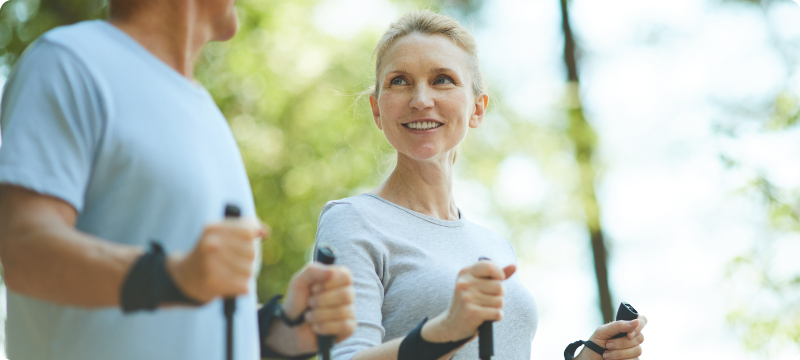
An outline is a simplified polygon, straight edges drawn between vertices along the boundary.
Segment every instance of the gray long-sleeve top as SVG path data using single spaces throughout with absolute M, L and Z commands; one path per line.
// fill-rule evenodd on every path
M 352 271 L 356 296 L 355 305 L 358 327 L 352 336 L 334 347 L 332 356 L 336 360 L 351 359 L 357 352 L 406 335 L 426 317 L 432 318 L 447 310 L 451 302 L 457 276 L 459 271 L 476 263 L 480 257 L 491 258 L 500 268 L 517 262 L 514 250 L 504 238 L 461 217 L 455 221 L 441 220 L 404 208 L 371 193 L 326 203 L 321 213 L 316 236 L 316 244 L 327 243 L 338 249 L 336 264 L 346 266 Z M 505 280 L 504 319 L 494 324 L 495 348 L 495 359 L 502 360 L 530 359 L 531 342 L 536 331 L 538 319 L 534 299 L 519 280 L 517 275 Z M 456 353 L 454 359 L 478 359 L 477 340 L 473 340 Z

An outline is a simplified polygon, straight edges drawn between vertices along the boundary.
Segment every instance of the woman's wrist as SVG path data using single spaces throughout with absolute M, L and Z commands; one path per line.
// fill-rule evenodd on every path
M 421 336 L 426 341 L 434 343 L 441 343 L 460 340 L 460 339 L 451 338 L 450 333 L 451 333 L 447 328 L 443 315 L 439 315 L 425 323 L 421 330 Z

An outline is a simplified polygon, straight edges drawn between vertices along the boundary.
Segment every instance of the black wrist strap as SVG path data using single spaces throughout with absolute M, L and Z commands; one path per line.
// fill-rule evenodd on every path
M 424 324 L 427 322 L 428 318 L 425 318 L 418 326 L 407 335 L 401 343 L 398 354 L 398 360 L 435 360 L 458 348 L 470 340 L 472 336 L 458 341 L 441 343 L 434 343 L 424 340 L 421 335 L 421 330 Z
M 276 317 L 281 318 L 275 313 L 282 312 L 282 308 L 279 302 L 282 298 L 282 295 L 275 295 L 257 312 L 260 344 L 261 358 L 272 358 L 296 360 L 301 360 L 308 359 L 316 355 L 315 353 L 307 354 L 303 354 L 295 356 L 287 356 L 276 352 L 266 345 L 266 339 L 269 333 L 269 330 L 273 320 Z M 299 319 L 303 318 L 302 313 Z M 286 325 L 293 326 L 288 324 Z
M 121 306 L 124 313 L 129 313 L 143 310 L 152 311 L 162 304 L 169 303 L 191 305 L 199 305 L 200 303 L 188 297 L 179 289 L 166 269 L 166 256 L 163 248 L 157 241 L 151 241 L 149 250 L 136 261 L 128 273 L 121 289 Z
M 591 341 L 578 340 L 568 345 L 564 352 L 565 360 L 573 360 L 575 351 L 582 345 L 583 345 L 597 353 L 601 355 L 608 349 L 603 348 Z
M 275 307 L 274 316 L 278 318 L 286 325 L 290 327 L 295 327 L 300 325 L 305 322 L 305 314 L 308 310 L 308 308 L 302 312 L 294 319 L 290 319 L 286 314 L 282 306 L 279 302 Z M 278 301 L 284 297 L 281 295 L 276 295 L 273 299 L 277 298 Z

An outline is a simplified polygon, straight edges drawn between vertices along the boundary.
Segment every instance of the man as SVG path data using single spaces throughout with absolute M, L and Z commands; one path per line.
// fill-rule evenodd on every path
M 192 79 L 194 60 L 208 41 L 230 39 L 238 28 L 233 0 L 111 0 L 111 21 L 92 21 L 51 30 L 30 46 L 7 81 L 0 117 L 4 140 L 0 149 L 0 253 L 8 295 L 7 350 L 10 360 L 224 359 L 225 327 L 220 298 L 238 296 L 233 345 L 236 359 L 256 359 L 260 350 L 291 356 L 316 351 L 316 333 L 331 335 L 342 341 L 354 331 L 353 292 L 349 271 L 337 266 L 310 265 L 293 276 L 280 319 L 269 312 L 257 322 L 253 263 L 256 256 L 253 240 L 266 232 L 256 219 L 251 190 L 236 144 L 224 119 L 208 93 Z M 242 219 L 223 219 L 223 208 L 230 203 L 241 207 Z M 306 323 L 290 326 L 298 318 Z

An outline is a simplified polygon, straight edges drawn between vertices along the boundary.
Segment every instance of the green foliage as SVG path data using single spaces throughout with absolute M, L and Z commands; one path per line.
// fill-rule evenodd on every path
M 378 183 L 379 144 L 385 140 L 373 123 L 366 101 L 355 101 L 369 83 L 371 46 L 377 41 L 377 33 L 360 34 L 353 39 L 340 40 L 315 28 L 311 15 L 316 1 L 264 1 L 246 0 L 237 2 L 240 18 L 240 30 L 231 41 L 209 44 L 196 71 L 198 79 L 207 87 L 231 125 L 248 171 L 259 216 L 272 227 L 272 237 L 263 243 L 263 266 L 258 281 L 258 292 L 261 299 L 284 291 L 292 274 L 305 263 L 316 232 L 316 224 L 321 208 L 327 201 L 353 195 Z
M 80 21 L 105 17 L 107 13 L 107 0 L 46 0 L 42 3 L 38 0 L 11 0 L 4 4 L 0 10 L 0 68 L 8 69 L 31 42 L 47 31 L 57 26 L 70 24 Z

